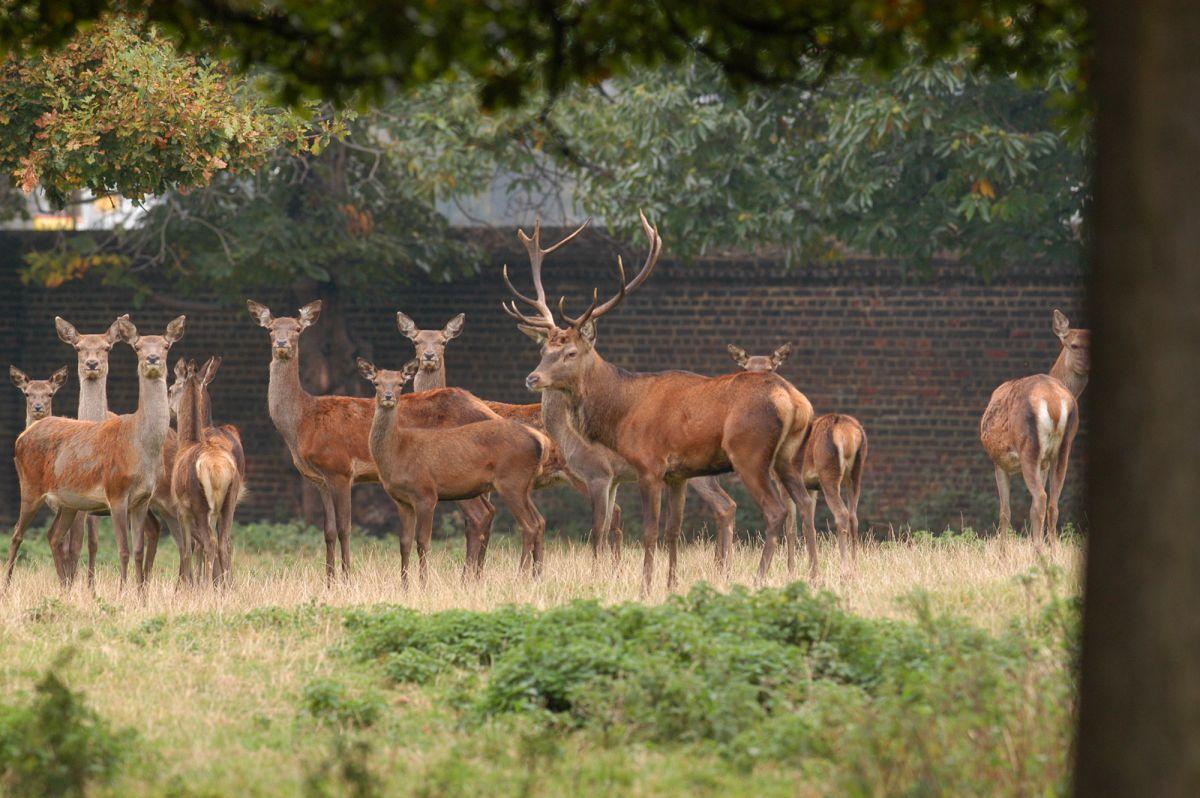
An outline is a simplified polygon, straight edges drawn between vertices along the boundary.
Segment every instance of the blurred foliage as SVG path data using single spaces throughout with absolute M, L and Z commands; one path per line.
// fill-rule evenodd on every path
M 135 200 L 173 188 L 194 188 L 208 184 L 216 173 L 251 173 L 282 145 L 301 150 L 320 145 L 335 130 L 333 121 L 305 121 L 305 114 L 270 108 L 252 82 L 231 72 L 222 62 L 203 56 L 177 55 L 170 42 L 132 16 L 110 14 L 54 49 L 33 54 L 0 56 L 0 169 L 27 193 L 39 185 L 55 205 L 65 203 L 79 190 L 87 189 L 96 197 L 118 192 Z
M 452 75 L 473 80 L 485 106 L 515 106 L 541 90 L 555 94 L 572 83 L 594 86 L 616 75 L 687 60 L 696 52 L 718 65 L 739 85 L 788 82 L 806 73 L 813 61 L 826 74 L 847 60 L 866 58 L 874 65 L 892 70 L 906 60 L 908 41 L 917 41 L 932 59 L 969 49 L 973 62 L 1000 73 L 1043 71 L 1058 63 L 1064 36 L 1078 45 L 1074 75 L 1085 81 L 1091 34 L 1082 2 L 1073 0 L 762 0 L 755 3 L 615 0 L 596 2 L 445 2 L 362 0 L 273 0 L 262 5 L 223 0 L 145 0 L 136 6 L 185 50 L 202 53 L 218 52 L 243 68 L 266 67 L 287 99 L 310 96 L 343 101 L 356 94 L 380 99 L 392 90 L 413 88 Z M 126 0 L 1 0 L 0 45 L 25 49 L 58 45 L 109 10 L 126 8 Z

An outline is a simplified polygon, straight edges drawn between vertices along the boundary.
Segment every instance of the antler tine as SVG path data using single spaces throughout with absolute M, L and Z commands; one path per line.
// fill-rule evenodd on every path
M 527 316 L 518 311 L 514 302 L 511 303 L 501 302 L 502 308 L 506 314 L 513 318 L 520 323 L 536 327 L 548 329 L 556 326 L 552 320 L 548 320 L 540 316 L 536 317 Z
M 625 298 L 627 294 L 637 289 L 652 273 L 660 256 L 662 247 L 662 240 L 655 226 L 651 226 L 645 215 L 639 209 L 639 214 L 644 231 L 650 241 L 650 250 L 640 272 L 626 285 L 622 259 L 618 255 L 618 265 L 621 287 L 617 294 L 594 310 L 593 317 L 598 318 L 618 305 Z
M 572 232 L 555 244 L 543 249 L 540 242 L 541 230 L 540 216 L 536 216 L 532 236 L 526 234 L 523 229 L 518 229 L 518 237 L 526 249 L 530 261 L 532 277 L 535 290 L 535 297 L 531 298 L 516 290 L 512 284 L 505 265 L 503 272 L 503 278 L 507 288 L 515 297 L 538 311 L 540 318 L 536 319 L 519 314 L 521 320 L 525 323 L 551 327 L 555 326 L 553 313 L 547 302 L 546 294 L 542 277 L 542 266 L 545 255 L 552 253 L 579 235 L 590 223 L 590 217 Z
M 509 291 L 517 298 L 527 304 L 540 310 L 545 306 L 544 297 L 539 301 L 525 295 L 518 291 L 512 283 L 509 276 L 507 264 L 504 264 L 502 270 L 502 277 L 505 284 Z
M 541 250 L 543 255 L 552 253 L 579 235 L 591 223 L 591 217 L 588 217 L 581 225 L 568 235 L 557 243 L 547 248 Z
M 594 288 L 592 300 L 590 305 L 586 311 L 578 318 L 571 318 L 565 311 L 565 297 L 560 297 L 559 304 L 559 311 L 564 321 L 574 328 L 579 329 L 583 327 L 593 315 L 598 303 L 598 289 Z

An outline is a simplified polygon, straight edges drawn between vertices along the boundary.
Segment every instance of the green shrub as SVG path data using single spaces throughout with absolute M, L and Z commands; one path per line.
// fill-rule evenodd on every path
M 366 728 L 374 725 L 383 713 L 384 701 L 380 695 L 369 693 L 357 696 L 351 695 L 344 685 L 329 679 L 318 679 L 310 682 L 303 688 L 301 698 L 304 711 L 317 721 L 339 727 Z
M 52 668 L 38 683 L 30 701 L 26 705 L 0 706 L 0 793 L 15 798 L 50 796 L 84 796 L 92 784 L 107 784 L 113 779 L 135 738 L 131 731 L 114 731 L 107 722 L 86 705 L 81 694 L 71 691 Z

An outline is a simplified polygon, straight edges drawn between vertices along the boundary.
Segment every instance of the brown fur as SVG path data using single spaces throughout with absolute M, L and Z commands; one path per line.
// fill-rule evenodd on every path
M 775 477 L 802 508 L 812 501 L 792 460 L 806 437 L 813 413 L 810 402 L 778 374 L 744 373 L 713 378 L 677 371 L 646 374 L 629 373 L 606 362 L 594 348 L 595 329 L 591 321 L 614 308 L 650 275 L 661 251 L 661 239 L 643 215 L 643 228 L 650 241 L 650 252 L 639 274 L 626 285 L 623 264 L 618 261 L 621 283 L 619 293 L 602 304 L 594 297 L 590 308 L 577 319 L 566 317 L 567 329 L 558 328 L 544 300 L 539 261 L 534 264 L 537 299 L 526 298 L 508 284 L 518 299 L 537 308 L 538 317 L 521 316 L 513 305 L 506 310 L 522 322 L 524 330 L 542 338 L 542 361 L 525 382 L 534 391 L 556 390 L 566 395 L 575 427 L 583 437 L 615 451 L 636 469 L 643 502 L 644 536 L 643 589 L 650 589 L 663 488 L 669 489 L 667 535 L 669 560 L 668 587 L 674 587 L 679 536 L 687 478 L 736 471 L 766 517 L 768 532 L 758 576 L 764 579 L 788 512 L 774 481 Z M 815 539 L 808 541 L 813 575 L 817 575 Z
M 1059 310 L 1053 312 L 1052 327 L 1061 344 L 1060 353 L 1049 375 L 1034 375 L 1005 382 L 994 391 L 981 419 L 980 434 L 983 447 L 993 462 L 1000 506 L 999 530 L 1003 531 L 1010 526 L 1010 476 L 1020 471 L 1031 494 L 1030 525 L 1031 535 L 1036 546 L 1042 546 L 1047 529 L 1052 541 L 1057 539 L 1058 506 L 1079 421 L 1077 397 L 1085 387 L 1090 366 L 1090 335 L 1088 331 L 1071 329 L 1067 319 Z
M 79 512 L 111 511 L 119 549 L 122 585 L 126 579 L 129 554 L 129 529 L 134 529 L 139 537 L 162 469 L 163 451 L 169 433 L 169 413 L 166 386 L 166 356 L 170 346 L 182 336 L 185 319 L 181 316 L 169 324 L 165 336 L 141 336 L 125 316 L 119 321 L 121 337 L 133 347 L 138 357 L 139 401 L 135 414 L 95 421 L 54 418 L 39 421 L 19 436 L 14 449 L 21 491 L 20 515 L 14 531 L 5 578 L 10 579 L 24 533 L 40 508 L 48 502 L 63 518 L 51 528 L 51 549 L 61 576 L 65 570 L 60 538 Z M 144 572 L 139 559 L 137 565 L 139 584 L 144 584 Z
M 181 393 L 179 408 L 179 451 L 174 461 L 171 479 L 171 493 L 184 526 L 185 556 L 190 560 L 193 539 L 199 542 L 203 556 L 201 574 L 210 573 L 214 584 L 227 583 L 231 568 L 231 527 L 236 506 L 244 495 L 245 461 L 240 435 L 232 425 L 214 426 L 211 417 L 211 404 L 208 388 L 220 363 L 220 359 L 212 358 L 197 372 L 194 363 L 190 364 Z
M 814 418 L 807 438 L 796 458 L 805 484 L 813 500 L 806 509 L 803 519 L 806 539 L 815 536 L 816 491 L 821 489 L 834 519 L 842 560 L 846 563 L 847 553 L 856 554 L 859 540 L 859 522 L 857 512 L 867 451 L 867 441 L 865 431 L 859 421 L 852 416 L 841 414 L 828 414 Z M 752 356 L 736 345 L 730 344 L 728 350 L 733 360 L 747 372 L 774 372 L 790 357 L 791 344 L 784 343 L 768 356 Z M 789 509 L 787 532 L 789 572 L 793 567 L 797 518 L 794 506 Z M 847 486 L 849 502 L 843 501 L 841 493 L 843 485 Z
M 52 404 L 54 396 L 67 379 L 67 367 L 65 366 L 56 371 L 48 380 L 33 380 L 15 366 L 10 366 L 10 379 L 26 398 L 26 428 L 37 421 L 54 415 Z
M 532 567 L 535 577 L 541 571 L 545 523 L 530 496 L 538 478 L 548 466 L 550 438 L 519 421 L 497 418 L 444 429 L 410 425 L 427 410 L 430 394 L 442 400 L 450 389 L 402 395 L 403 386 L 418 372 L 417 360 L 411 361 L 403 371 L 379 371 L 361 357 L 358 362 L 361 374 L 376 386 L 376 410 L 370 437 L 371 452 L 379 469 L 382 483 L 404 521 L 401 534 L 402 580 L 407 585 L 411 547 L 416 540 L 423 582 L 427 574 L 427 554 L 432 532 L 433 513 L 438 501 L 474 498 L 494 490 L 516 518 L 523 536 L 522 567 Z
M 319 318 L 320 300 L 303 307 L 298 317 L 273 317 L 265 306 L 247 300 L 247 308 L 259 324 L 268 330 L 272 343 L 271 380 L 268 391 L 269 408 L 273 422 L 287 444 L 297 470 L 318 488 L 325 508 L 326 580 L 331 583 L 335 574 L 335 547 L 340 547 L 342 576 L 349 575 L 349 536 L 351 521 L 351 489 L 353 484 L 379 481 L 379 475 L 370 453 L 369 436 L 374 412 L 374 400 L 356 397 L 313 396 L 302 388 L 299 377 L 299 336 Z M 426 392 L 411 408 L 414 426 L 453 426 L 497 417 L 481 400 L 461 389 L 444 389 L 439 392 Z M 493 512 L 486 502 L 476 499 L 460 504 L 467 519 L 468 567 L 477 570 L 479 563 L 470 560 L 471 552 L 478 552 L 478 541 L 488 536 Z

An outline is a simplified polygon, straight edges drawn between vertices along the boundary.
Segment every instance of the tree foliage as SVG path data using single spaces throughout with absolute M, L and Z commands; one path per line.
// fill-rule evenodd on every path
M 282 145 L 305 150 L 328 135 L 331 125 L 318 123 L 313 129 L 300 115 L 273 109 L 247 79 L 235 76 L 224 64 L 211 58 L 177 55 L 170 43 L 136 17 L 113 14 L 55 49 L 33 54 L 0 56 L 0 169 L 26 192 L 40 186 L 53 202 L 62 203 L 74 192 L 86 188 L 96 195 L 119 193 L 135 199 L 177 188 L 189 189 L 206 185 L 218 172 L 251 173 Z

